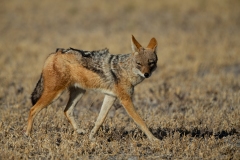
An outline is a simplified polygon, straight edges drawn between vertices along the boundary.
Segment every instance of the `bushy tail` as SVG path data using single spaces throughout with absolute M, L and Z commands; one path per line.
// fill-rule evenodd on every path
M 38 101 L 42 94 L 44 86 L 43 85 L 43 77 L 41 73 L 41 76 L 38 82 L 37 83 L 37 84 L 32 94 L 31 93 L 31 97 L 32 105 L 35 105 L 37 101 Z

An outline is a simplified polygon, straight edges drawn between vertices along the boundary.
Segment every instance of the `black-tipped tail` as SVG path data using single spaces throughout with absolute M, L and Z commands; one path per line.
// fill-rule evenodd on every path
M 38 82 L 37 83 L 37 84 L 32 94 L 31 93 L 31 97 L 32 105 L 35 105 L 41 96 L 43 91 L 43 77 L 41 73 L 41 76 Z

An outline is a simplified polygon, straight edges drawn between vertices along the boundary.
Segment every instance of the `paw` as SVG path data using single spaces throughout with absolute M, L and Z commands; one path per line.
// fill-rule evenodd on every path
M 77 129 L 76 131 L 77 133 L 82 135 L 86 133 L 86 131 L 82 129 Z
M 27 131 L 23 130 L 22 131 L 23 136 L 27 138 L 31 136 L 30 135 Z
M 93 133 L 91 132 L 89 136 L 89 140 L 92 142 L 95 142 L 96 140 L 96 138 L 95 138 Z
M 93 137 L 88 139 L 92 142 L 96 142 L 96 137 Z

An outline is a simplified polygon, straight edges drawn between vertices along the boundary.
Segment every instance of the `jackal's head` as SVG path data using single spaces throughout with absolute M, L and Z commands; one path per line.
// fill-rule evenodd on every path
M 152 38 L 146 48 L 143 48 L 140 44 L 135 38 L 136 37 L 132 36 L 132 46 L 133 54 L 132 52 L 133 60 L 133 66 L 134 64 L 133 72 L 145 78 L 149 78 L 154 70 L 156 69 L 157 65 L 157 60 L 158 60 L 156 51 L 157 49 L 157 42 L 155 38 Z

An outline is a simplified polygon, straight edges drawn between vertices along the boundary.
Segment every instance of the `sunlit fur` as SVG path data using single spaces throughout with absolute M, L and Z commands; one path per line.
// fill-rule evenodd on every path
M 49 105 L 53 101 L 59 97 L 64 90 L 68 89 L 70 95 L 68 103 L 64 111 L 67 118 L 77 132 L 82 133 L 86 132 L 78 127 L 73 116 L 73 110 L 75 106 L 87 89 L 91 89 L 103 92 L 105 95 L 101 110 L 94 127 L 88 138 L 93 139 L 96 133 L 106 117 L 106 116 L 117 97 L 130 116 L 151 141 L 157 140 L 148 129 L 145 123 L 135 110 L 132 102 L 132 98 L 134 87 L 146 78 L 150 77 L 152 73 L 157 67 L 157 56 L 156 52 L 157 46 L 157 42 L 155 38 L 152 38 L 146 48 L 142 47 L 132 35 L 131 43 L 132 41 L 132 53 L 128 54 L 122 54 L 116 55 L 110 54 L 108 49 L 104 49 L 96 51 L 85 51 L 71 48 L 67 49 L 58 49 L 47 58 L 43 68 L 41 76 L 32 95 L 32 100 L 33 106 L 30 111 L 28 121 L 27 129 L 25 134 L 29 135 L 31 131 L 34 118 L 40 110 Z

